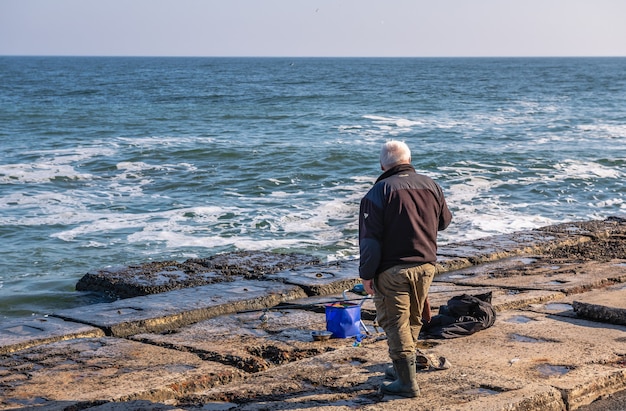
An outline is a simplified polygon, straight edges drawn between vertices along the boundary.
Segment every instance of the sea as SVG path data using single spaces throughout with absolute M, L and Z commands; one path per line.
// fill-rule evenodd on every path
M 381 143 L 391 139 L 404 140 L 412 150 L 412 163 L 418 172 L 431 176 L 441 185 L 454 216 L 451 226 L 438 237 L 441 245 L 562 223 L 626 214 L 626 58 L 176 58 L 154 57 L 34 57 L 0 56 L 0 320 L 38 315 L 100 301 L 104 297 L 74 290 L 76 282 L 87 272 L 118 266 L 168 260 L 181 261 L 237 251 L 303 253 L 327 261 L 358 259 L 358 203 L 380 173 L 378 158 Z

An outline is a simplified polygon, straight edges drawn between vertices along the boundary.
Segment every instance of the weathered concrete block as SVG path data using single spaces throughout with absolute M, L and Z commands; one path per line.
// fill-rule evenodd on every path
M 573 309 L 579 317 L 590 319 L 596 321 L 617 324 L 626 325 L 626 309 L 610 307 L 601 305 L 591 304 L 574 301 L 573 304 Z
M 614 216 L 601 220 L 595 220 L 572 222 L 567 222 L 538 228 L 534 230 L 549 233 L 555 233 L 564 234 L 568 236 L 584 236 L 596 239 L 603 239 L 618 234 L 623 234 L 626 230 L 626 219 L 618 216 Z
M 581 236 L 568 235 L 557 232 L 531 231 L 524 231 L 508 234 L 499 235 L 460 243 L 452 243 L 438 248 L 438 254 L 444 257 L 464 258 L 476 265 L 518 255 L 535 254 L 540 254 L 561 245 L 589 241 L 589 237 Z
M 559 381 L 554 384 L 556 388 L 560 391 L 565 402 L 571 411 L 586 405 L 590 404 L 600 397 L 613 394 L 620 391 L 626 390 L 626 370 L 622 369 L 611 369 L 613 370 L 600 371 L 594 370 L 593 374 L 583 380 L 577 379 L 570 381 L 566 379 Z
M 0 399 L 0 409 L 18 408 L 53 409 L 60 406 L 64 409 L 81 409 L 108 402 L 142 400 L 161 401 L 174 399 L 196 391 L 243 378 L 237 369 L 217 363 L 202 360 L 193 354 L 122 339 L 102 337 L 98 338 L 87 338 L 42 345 L 2 357 L 2 368 L 0 372 L 0 385 L 2 392 Z
M 190 259 L 184 262 L 170 261 L 163 261 L 151 262 L 138 265 L 112 267 L 88 273 L 81 278 L 75 288 L 80 291 L 93 291 L 109 293 L 121 298 L 130 298 L 138 296 L 161 293 L 183 288 L 188 288 L 243 279 L 253 280 L 262 279 L 268 274 L 295 267 L 303 267 L 313 264 L 319 264 L 319 260 L 314 257 L 302 254 L 286 254 L 263 252 L 246 252 L 242 251 L 215 255 L 209 258 L 202 258 Z
M 54 316 L 68 320 L 92 325 L 101 328 L 108 335 L 123 337 L 144 332 L 162 332 L 221 315 L 241 311 L 271 307 L 283 302 L 307 296 L 301 288 L 276 282 L 240 280 L 234 282 L 213 284 L 207 286 L 183 289 L 147 296 L 138 297 L 54 312 Z
M 533 255 L 533 256 L 514 257 L 440 274 L 436 280 L 467 286 L 497 287 L 518 290 L 550 290 L 570 294 L 578 293 L 620 282 L 626 281 L 626 264 L 623 264 L 623 260 L 616 260 L 607 262 L 585 261 L 587 262 L 557 260 L 547 257 Z
M 354 339 L 333 339 L 326 341 L 314 341 L 310 332 L 317 330 L 325 330 L 325 318 L 323 314 L 300 310 L 272 310 L 267 312 L 250 312 L 227 315 L 200 322 L 178 330 L 171 334 L 140 334 L 130 337 L 135 340 L 194 353 L 206 359 L 235 367 L 247 373 L 255 373 L 318 355 L 330 350 L 351 345 Z
M 626 325 L 626 284 L 619 284 L 581 295 L 576 297 L 572 302 L 573 309 L 579 317 L 606 323 L 615 324 Z
M 80 323 L 66 321 L 53 317 L 47 316 L 45 317 L 33 317 L 25 319 L 15 319 L 4 321 L 0 324 L 0 354 L 5 354 L 43 344 L 64 340 L 83 338 L 100 337 L 105 335 L 101 329 Z
M 344 290 L 352 288 L 361 281 L 359 277 L 358 261 L 352 260 L 323 265 L 300 267 L 267 275 L 267 278 L 278 281 L 299 286 L 310 296 L 321 295 L 327 295 L 340 292 Z

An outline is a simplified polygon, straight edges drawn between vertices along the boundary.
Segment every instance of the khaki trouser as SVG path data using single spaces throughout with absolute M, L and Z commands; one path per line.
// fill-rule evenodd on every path
M 396 360 L 405 358 L 409 355 L 414 354 L 416 350 L 416 344 L 422 325 L 422 310 L 436 270 L 433 264 L 426 263 L 421 265 L 403 265 L 395 266 L 377 275 L 374 281 L 375 294 L 374 298 L 378 322 L 387 335 L 390 359 Z

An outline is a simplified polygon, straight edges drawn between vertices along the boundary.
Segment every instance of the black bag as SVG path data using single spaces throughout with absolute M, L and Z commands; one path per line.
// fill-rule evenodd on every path
M 439 308 L 439 313 L 431 319 L 429 323 L 423 325 L 421 332 L 425 338 L 440 338 L 445 339 L 456 338 L 473 334 L 490 327 L 495 323 L 496 313 L 491 303 L 492 293 L 487 293 L 473 296 L 466 294 L 456 296 L 450 299 L 447 304 Z

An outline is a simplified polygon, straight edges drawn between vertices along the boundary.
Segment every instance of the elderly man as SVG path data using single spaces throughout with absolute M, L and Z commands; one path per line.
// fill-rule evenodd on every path
M 366 292 L 374 297 L 379 324 L 387 334 L 389 353 L 397 379 L 392 382 L 384 382 L 380 387 L 380 393 L 408 397 L 419 396 L 419 388 L 416 381 L 416 343 L 422 324 L 422 312 L 435 271 L 438 231 L 443 230 L 450 224 L 452 217 L 440 186 L 428 177 L 417 173 L 411 164 L 411 151 L 405 143 L 398 141 L 390 141 L 383 144 L 380 155 L 380 164 L 383 172 L 360 203 L 359 228 L 360 262 L 359 273 Z

